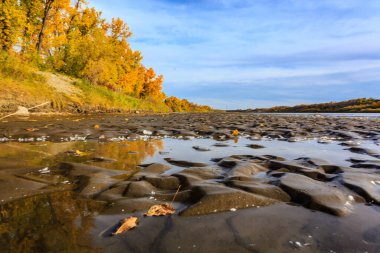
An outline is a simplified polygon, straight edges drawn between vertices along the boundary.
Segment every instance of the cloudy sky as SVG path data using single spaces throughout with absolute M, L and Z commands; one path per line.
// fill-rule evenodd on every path
M 380 0 L 375 0 L 93 0 L 89 2 L 103 13 L 105 18 L 120 17 L 128 23 L 135 36 L 130 40 L 133 48 L 142 51 L 145 65 L 154 69 L 165 76 L 164 90 L 167 94 L 188 99 L 197 103 L 206 104 L 222 109 L 250 108 L 344 100 L 360 97 L 380 97 Z

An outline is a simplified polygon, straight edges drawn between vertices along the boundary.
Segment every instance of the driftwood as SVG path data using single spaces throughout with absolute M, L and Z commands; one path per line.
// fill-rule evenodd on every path
M 2 120 L 8 117 L 17 115 L 24 116 L 29 115 L 29 111 L 33 109 L 38 108 L 44 106 L 48 104 L 50 104 L 50 102 L 45 102 L 45 103 L 29 108 L 24 108 L 26 107 L 19 106 L 17 111 L 13 113 L 6 115 L 0 118 L 0 120 Z

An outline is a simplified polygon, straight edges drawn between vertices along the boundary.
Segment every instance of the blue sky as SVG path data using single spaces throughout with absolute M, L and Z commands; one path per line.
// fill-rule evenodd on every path
M 164 90 L 167 94 L 188 99 L 197 103 L 206 104 L 222 109 L 267 107 L 277 105 L 290 105 L 343 100 L 360 97 L 373 97 L 380 98 L 380 0 L 374 0 L 136 0 L 91 0 L 90 4 L 102 11 L 105 18 L 120 17 L 128 23 L 134 35 L 130 41 L 133 48 L 142 51 L 145 65 L 154 69 L 165 76 Z

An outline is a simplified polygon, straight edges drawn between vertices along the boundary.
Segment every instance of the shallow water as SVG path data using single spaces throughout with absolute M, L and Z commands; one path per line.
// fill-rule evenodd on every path
M 263 208 L 253 208 L 213 215 L 185 218 L 177 216 L 152 219 L 142 218 L 138 228 L 121 237 L 110 237 L 104 236 L 105 231 L 116 224 L 125 214 L 109 214 L 103 212 L 108 208 L 105 203 L 78 197 L 75 193 L 66 190 L 28 197 L 0 205 L 0 252 L 233 252 L 380 252 L 379 224 L 380 210 L 378 206 L 359 205 L 352 216 L 341 218 L 293 205 L 281 204 Z M 260 156 L 269 155 L 282 157 L 289 160 L 305 157 L 320 158 L 331 164 L 341 166 L 348 166 L 352 165 L 348 159 L 353 158 L 363 160 L 380 160 L 368 155 L 352 153 L 337 141 L 322 145 L 316 140 L 289 142 L 269 139 L 257 141 L 244 138 L 221 142 L 210 139 L 197 139 L 187 140 L 171 138 L 133 141 L 100 142 L 96 141 L 54 143 L 50 142 L 20 143 L 13 142 L 0 144 L 0 170 L 27 168 L 51 168 L 63 162 L 72 162 L 88 164 L 110 169 L 131 172 L 139 170 L 139 165 L 154 163 L 163 163 L 172 167 L 168 174 L 184 169 L 168 163 L 165 158 L 210 164 L 216 164 L 211 159 L 222 158 L 234 155 L 247 155 Z M 360 146 L 380 152 L 380 147 L 372 142 L 362 140 Z M 253 149 L 247 146 L 253 144 L 261 145 L 265 148 Z M 197 151 L 196 145 L 210 151 Z M 99 161 L 102 156 L 107 161 Z
M 172 138 L 154 139 L 132 141 L 99 142 L 95 141 L 54 143 L 50 142 L 20 143 L 0 143 L 0 168 L 4 169 L 11 167 L 19 168 L 40 166 L 44 167 L 53 166 L 62 162 L 73 162 L 84 163 L 117 170 L 135 170 L 140 164 L 161 163 L 170 165 L 164 158 L 212 164 L 212 159 L 228 157 L 234 155 L 251 155 L 255 156 L 270 155 L 282 157 L 288 160 L 292 160 L 303 157 L 318 158 L 338 166 L 350 166 L 351 162 L 347 160 L 351 158 L 366 160 L 376 159 L 368 155 L 352 153 L 337 141 L 332 141 L 327 144 L 322 144 L 315 140 L 308 140 L 296 142 L 289 142 L 277 140 L 253 140 L 242 138 L 221 142 L 210 139 L 197 139 L 187 140 Z M 370 141 L 355 141 L 359 146 L 379 151 L 380 147 Z M 93 158 L 100 158 L 100 156 L 115 161 L 94 161 Z M 247 146 L 251 144 L 259 144 L 264 148 L 254 149 Z M 197 151 L 194 147 L 209 149 L 209 151 Z M 82 156 L 75 153 L 77 150 L 86 154 Z M 176 171 L 182 168 L 171 165 Z M 222 148 L 217 144 L 223 144 Z

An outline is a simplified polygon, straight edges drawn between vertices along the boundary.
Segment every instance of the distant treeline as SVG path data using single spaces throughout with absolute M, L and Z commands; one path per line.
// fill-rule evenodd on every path
M 304 104 L 291 107 L 287 106 L 278 106 L 270 108 L 260 108 L 250 111 L 256 112 L 279 113 L 341 113 L 380 113 L 380 100 L 371 98 L 361 98 L 339 102 L 334 102 L 315 104 Z
M 5 60 L 4 54 L 11 54 L 20 58 L 26 63 L 47 71 L 57 72 L 85 80 L 94 85 L 106 87 L 110 90 L 140 99 L 154 100 L 161 103 L 165 102 L 166 96 L 161 89 L 164 79 L 163 75 L 157 75 L 153 69 L 142 65 L 142 53 L 132 49 L 128 41 L 132 34 L 127 24 L 118 17 L 108 21 L 103 17 L 101 12 L 89 6 L 88 0 L 0 0 L 0 52 Z M 174 101 L 171 97 L 167 103 L 172 108 L 188 108 L 189 102 L 179 99 Z M 191 104 L 191 108 L 195 110 L 211 109 L 203 107 L 198 108 L 196 104 Z M 179 103 L 177 106 L 172 103 Z

